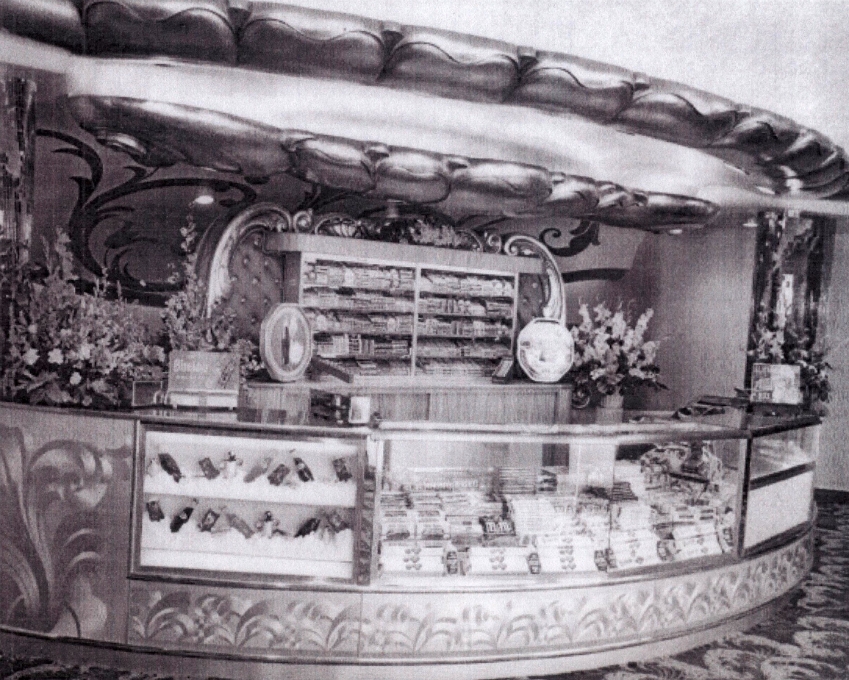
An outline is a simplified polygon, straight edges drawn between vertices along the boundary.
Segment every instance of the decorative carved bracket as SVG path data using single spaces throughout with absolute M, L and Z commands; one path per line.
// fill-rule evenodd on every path
M 560 270 L 550 251 L 542 242 L 521 233 L 508 238 L 504 245 L 505 254 L 516 256 L 526 256 L 535 255 L 542 260 L 544 271 L 543 283 L 546 300 L 543 306 L 542 313 L 543 318 L 555 320 L 565 325 L 567 312 L 566 305 L 566 298 Z

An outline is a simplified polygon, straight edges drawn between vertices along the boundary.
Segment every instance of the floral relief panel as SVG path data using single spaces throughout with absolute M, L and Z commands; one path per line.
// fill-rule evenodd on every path
M 355 656 L 358 642 L 360 609 L 360 596 L 355 594 L 301 591 L 261 592 L 233 589 L 218 589 L 135 584 L 131 593 L 128 639 L 131 644 L 143 644 L 183 649 L 200 648 L 254 656 L 313 658 Z
M 521 593 L 471 593 L 464 595 L 411 594 L 402 599 L 393 595 L 364 596 L 360 652 L 362 658 L 400 657 L 441 658 L 447 654 L 459 658 L 490 657 L 508 653 L 560 650 L 574 654 L 611 644 L 623 645 L 631 641 L 663 637 L 674 632 L 716 624 L 759 607 L 790 590 L 808 573 L 813 555 L 810 535 L 780 550 L 748 563 L 654 581 L 613 584 L 567 591 L 529 591 Z
M 413 594 L 402 599 L 392 595 L 365 597 L 361 638 L 361 657 L 403 656 L 438 657 L 448 654 L 464 657 L 489 656 L 526 651 L 530 648 L 541 650 L 549 649 L 580 650 L 615 640 L 621 642 L 649 635 L 656 629 L 659 615 L 656 607 L 653 583 L 577 589 L 569 591 L 535 591 L 504 593 L 470 593 L 462 596 L 454 595 Z
M 132 423 L 86 417 L 75 423 L 72 416 L 54 416 L 47 425 L 43 415 L 9 407 L 0 410 L 0 625 L 58 635 L 99 640 L 123 641 L 126 615 L 126 570 L 129 535 L 129 495 L 132 461 Z

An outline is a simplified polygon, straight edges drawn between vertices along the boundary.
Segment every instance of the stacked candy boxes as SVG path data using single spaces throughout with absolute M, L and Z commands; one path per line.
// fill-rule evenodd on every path
M 432 475 L 429 483 L 388 484 L 381 496 L 381 539 L 380 564 L 382 572 L 457 575 L 558 573 L 599 569 L 596 554 L 606 546 L 607 508 L 603 501 L 592 502 L 578 514 L 574 499 L 556 495 L 556 474 L 551 470 L 503 469 L 476 477 L 472 471 L 443 470 L 444 483 L 440 485 Z
M 618 461 L 616 467 L 616 482 L 612 488 L 577 488 L 565 468 L 505 468 L 479 472 L 468 470 L 432 470 L 428 479 L 411 470 L 405 479 L 387 479 L 382 493 L 380 566 L 383 573 L 458 574 L 543 574 L 633 569 L 718 554 L 732 550 L 734 535 L 734 499 L 736 484 L 733 477 L 716 476 L 710 484 L 678 479 L 654 468 L 655 451 L 641 461 Z

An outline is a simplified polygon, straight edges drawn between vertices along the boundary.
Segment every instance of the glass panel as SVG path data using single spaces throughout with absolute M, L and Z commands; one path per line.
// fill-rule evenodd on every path
M 609 569 L 613 571 L 687 560 L 733 552 L 736 544 L 740 461 L 744 453 L 745 442 L 733 440 L 683 441 L 620 447 L 615 466 L 615 482 L 611 491 L 611 523 Z
M 138 566 L 257 574 L 302 575 L 348 579 L 352 576 L 355 511 L 359 473 L 358 445 L 344 441 L 316 439 L 270 439 L 180 431 L 145 430 L 143 442 L 142 508 Z
M 380 503 L 380 540 L 379 571 L 385 578 L 409 575 L 463 578 L 596 572 L 606 567 L 604 557 L 608 548 L 609 518 L 609 499 L 587 485 L 600 480 L 601 469 L 609 469 L 612 478 L 615 443 L 582 451 L 578 464 L 565 444 L 523 441 L 517 436 L 516 441 L 450 440 L 418 440 L 390 441 L 387 445 Z
M 814 427 L 788 431 L 753 439 L 750 477 L 752 481 L 799 466 L 813 462 L 816 449 L 819 429 Z
M 814 478 L 813 465 L 818 448 L 819 427 L 810 427 L 754 438 L 752 448 L 744 544 L 744 548 L 749 548 L 801 525 L 811 519 Z

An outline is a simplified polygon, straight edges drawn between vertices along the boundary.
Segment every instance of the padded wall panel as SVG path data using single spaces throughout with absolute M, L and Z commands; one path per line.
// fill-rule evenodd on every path
M 0 5 L 0 26 L 12 33 L 36 40 L 56 45 L 79 53 L 84 49 L 85 37 L 79 12 L 75 3 L 70 0 L 4 0 Z
M 83 19 L 86 31 L 87 49 L 91 54 L 128 56 L 151 55 L 233 64 L 236 59 L 236 39 L 226 0 L 85 0 L 83 7 Z
M 238 55 L 239 63 L 277 72 L 338 76 L 359 80 L 375 81 L 382 70 L 387 46 L 387 37 L 379 23 L 364 18 L 266 2 L 253 3 L 241 30 Z

